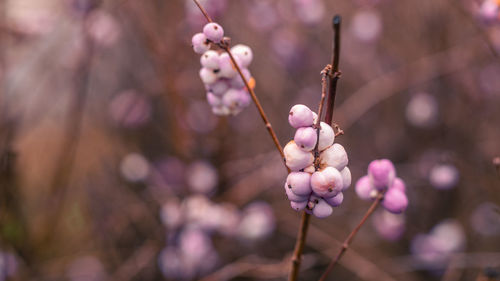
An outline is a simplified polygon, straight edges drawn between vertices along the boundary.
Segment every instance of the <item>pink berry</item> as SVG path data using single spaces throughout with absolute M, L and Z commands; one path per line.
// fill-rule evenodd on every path
M 223 38 L 224 36 L 224 32 L 223 28 L 219 24 L 212 22 L 207 24 L 206 24 L 203 29 L 203 34 L 210 40 L 216 43 L 220 42 Z
M 386 210 L 393 213 L 398 214 L 402 212 L 407 208 L 408 204 L 408 200 L 405 194 L 401 191 L 397 189 L 389 189 L 386 193 L 382 202 L 382 204 Z
M 339 192 L 337 195 L 331 198 L 324 198 L 324 199 L 327 203 L 333 207 L 336 207 L 340 205 L 343 201 L 344 197 L 342 192 Z
M 230 83 L 231 87 L 238 89 L 242 89 L 246 86 L 243 80 L 239 74 L 234 77 L 234 78 L 230 80 Z M 244 68 L 242 69 L 241 70 L 243 75 L 247 81 L 248 82 L 251 78 L 252 77 L 250 72 L 248 69 Z
M 331 215 L 333 211 L 332 207 L 326 202 L 322 199 L 318 199 L 318 201 L 312 210 L 313 213 L 316 217 L 321 218 L 325 218 Z
M 218 79 L 216 82 L 210 85 L 207 85 L 208 90 L 214 94 L 215 95 L 219 97 L 220 97 L 227 92 L 226 91 L 229 89 L 229 84 L 227 80 L 228 79 Z
M 193 49 L 196 53 L 201 54 L 202 54 L 209 50 L 210 48 L 210 46 L 208 42 L 207 41 L 207 37 L 202 33 L 196 33 L 192 38 L 192 43 Z
M 331 126 L 325 123 L 326 122 L 321 122 L 320 125 L 320 131 L 318 148 L 319 152 L 324 150 L 333 144 L 335 138 L 335 134 Z
M 298 129 L 297 130 L 294 137 L 294 139 L 295 143 L 302 149 L 306 151 L 311 151 L 315 148 L 317 139 L 317 130 L 316 130 L 311 127 L 302 127 Z
M 229 89 L 224 95 L 222 98 L 223 104 L 227 107 L 231 109 L 232 108 L 243 108 L 249 105 L 250 101 L 250 95 L 244 90 Z
M 299 202 L 307 201 L 309 197 L 310 196 L 301 196 L 297 195 L 294 193 L 293 192 L 289 185 L 285 183 L 284 187 L 288 200 L 292 201 Z
M 235 67 L 232 62 L 231 58 L 230 57 L 227 53 L 224 53 L 219 56 L 219 76 L 222 77 L 231 79 L 235 77 L 239 74 L 238 73 Z M 234 58 L 236 62 L 240 67 L 241 64 L 240 60 L 238 57 L 234 57 Z
M 382 190 L 391 186 L 396 174 L 394 166 L 390 160 L 386 159 L 379 160 L 375 160 L 370 163 L 368 167 L 368 174 L 372 180 L 374 184 L 377 189 Z
M 253 59 L 253 53 L 250 47 L 247 46 L 242 44 L 239 44 L 231 48 L 231 52 L 234 56 L 239 58 L 241 62 L 241 67 L 246 68 L 249 66 Z
M 303 210 L 307 205 L 308 203 L 307 199 L 306 201 L 299 202 L 291 201 L 290 200 L 290 204 L 292 208 L 293 209 L 297 211 Z
M 288 176 L 286 182 L 288 186 L 296 195 L 302 196 L 306 196 L 310 195 L 311 191 L 310 178 L 311 180 L 311 174 L 310 174 L 306 172 L 291 172 Z
M 351 173 L 349 168 L 347 167 L 346 167 L 340 171 L 343 181 L 343 191 L 349 188 L 350 184 L 351 186 L 352 178 Z
M 212 107 L 212 111 L 215 115 L 222 116 L 226 116 L 230 114 L 231 112 L 229 108 L 223 105 L 219 105 L 221 106 Z
M 313 125 L 313 112 L 306 106 L 301 104 L 297 104 L 292 107 L 289 113 L 288 120 L 291 126 L 295 128 L 306 127 Z
M 201 56 L 200 61 L 201 65 L 206 68 L 214 70 L 219 68 L 219 55 L 216 51 L 210 50 L 208 51 L 207 51 Z
M 337 143 L 336 143 L 320 153 L 320 165 L 321 167 L 330 166 L 335 168 L 339 170 L 339 171 L 345 168 L 348 163 L 348 157 L 346 152 L 343 146 Z
M 293 171 L 298 171 L 312 165 L 314 160 L 314 155 L 310 152 L 306 152 L 300 149 L 292 139 L 284 148 L 285 160 L 287 166 Z
M 217 76 L 214 72 L 213 70 L 206 68 L 201 68 L 199 74 L 200 77 L 203 83 L 209 85 L 215 83 L 217 80 Z
M 210 106 L 215 107 L 222 105 L 222 99 L 219 97 L 218 97 L 211 92 L 207 92 L 207 100 Z
M 319 196 L 326 197 L 333 197 L 339 193 L 342 189 L 343 182 L 342 177 L 339 171 L 332 167 L 328 167 L 324 169 L 316 172 L 311 176 L 311 185 L 313 192 Z
M 391 187 L 389 188 L 393 189 L 397 189 L 404 193 L 406 190 L 405 184 L 402 180 L 401 178 L 395 178 Z
M 376 190 L 369 176 L 365 175 L 358 180 L 355 186 L 355 190 L 358 196 L 363 200 L 368 200 L 373 199 L 374 192 L 376 192 Z

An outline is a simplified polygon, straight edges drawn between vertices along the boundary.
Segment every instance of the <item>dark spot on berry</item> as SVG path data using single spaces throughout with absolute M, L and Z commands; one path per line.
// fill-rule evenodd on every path
M 217 30 L 218 28 L 218 26 L 214 26 L 214 29 Z
M 288 188 L 291 189 L 292 189 L 292 187 L 289 183 L 288 185 Z
M 213 72 L 216 73 L 220 72 L 220 69 L 214 69 Z
M 288 114 L 293 116 L 293 112 L 291 112 Z

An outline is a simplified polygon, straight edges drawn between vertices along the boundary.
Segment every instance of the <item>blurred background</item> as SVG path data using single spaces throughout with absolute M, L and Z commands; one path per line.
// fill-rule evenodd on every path
M 282 188 L 287 172 L 253 104 L 235 117 L 213 116 L 199 75 L 199 56 L 191 50 L 191 36 L 201 30 L 206 21 L 191 0 L 0 0 L 0 280 L 285 280 L 301 215 L 291 209 Z M 446 280 L 497 280 L 500 261 L 500 157 L 500 122 L 500 49 L 499 0 L 431 0 L 409 1 L 381 0 L 231 0 L 203 0 L 203 5 L 234 43 L 250 45 L 255 57 L 250 69 L 256 81 L 256 92 L 283 145 L 293 138 L 294 130 L 287 122 L 289 107 L 300 102 L 316 110 L 320 95 L 320 71 L 331 61 L 332 45 L 331 17 L 338 12 L 343 18 L 339 84 L 334 119 L 346 133 L 336 139 L 348 152 L 354 182 L 365 173 L 370 160 L 386 157 L 394 161 L 399 176 L 406 181 L 410 205 L 404 214 L 394 215 L 378 210 L 363 228 L 329 280 Z M 301 280 L 317 280 L 347 235 L 358 222 L 371 203 L 358 199 L 352 187 L 345 194 L 344 203 L 327 219 L 312 218 L 301 273 Z

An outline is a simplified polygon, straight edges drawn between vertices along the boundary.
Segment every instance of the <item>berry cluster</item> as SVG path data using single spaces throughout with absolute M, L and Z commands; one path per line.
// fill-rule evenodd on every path
M 206 96 L 208 101 L 212 108 L 212 112 L 217 115 L 236 115 L 251 103 L 251 98 L 244 82 L 237 70 L 229 53 L 225 52 L 220 53 L 210 49 L 212 45 L 227 46 L 227 40 L 224 39 L 224 30 L 219 24 L 211 22 L 205 25 L 202 33 L 195 34 L 192 38 L 192 45 L 195 52 L 202 55 L 200 60 L 202 68 L 200 70 L 199 74 L 207 92 Z M 251 48 L 245 45 L 239 44 L 229 50 L 251 88 L 255 87 L 255 81 L 252 77 L 248 67 L 252 61 L 253 55 Z
M 297 211 L 305 209 L 307 213 L 313 214 L 317 217 L 322 218 L 329 216 L 333 211 L 332 207 L 339 206 L 343 200 L 343 191 L 351 185 L 351 173 L 347 166 L 348 162 L 347 154 L 343 146 L 337 143 L 334 144 L 335 134 L 333 128 L 324 122 L 320 122 L 319 137 L 318 141 L 318 132 L 315 126 L 318 116 L 305 105 L 298 104 L 292 107 L 288 119 L 291 126 L 297 129 L 293 140 L 284 147 L 285 161 L 288 168 L 292 171 L 288 176 L 285 185 L 286 194 L 291 203 L 291 207 Z M 316 148 L 318 153 L 315 158 Z
M 364 200 L 368 200 L 375 199 L 380 192 L 386 191 L 381 205 L 388 211 L 392 213 L 398 214 L 404 211 L 408 205 L 408 200 L 406 194 L 406 188 L 404 183 L 401 178 L 397 178 L 395 169 L 393 163 L 387 159 L 383 159 L 379 160 L 375 160 L 370 163 L 368 167 L 368 174 L 360 178 L 356 183 L 355 190 L 359 197 Z

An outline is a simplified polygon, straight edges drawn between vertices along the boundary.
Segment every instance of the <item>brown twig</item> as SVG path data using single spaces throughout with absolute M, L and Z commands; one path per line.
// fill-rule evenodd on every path
M 496 156 L 498 157 L 493 158 L 493 164 L 495 167 L 497 174 L 500 180 L 500 156 Z
M 239 75 L 242 79 L 248 92 L 249 92 L 252 99 L 257 108 L 260 115 L 265 125 L 267 130 L 271 137 L 273 141 L 283 160 L 283 162 L 285 157 L 284 154 L 283 149 L 280 144 L 276 134 L 272 127 L 272 126 L 263 108 L 252 87 L 250 87 L 248 82 L 241 70 L 230 50 L 230 47 L 228 41 L 230 40 L 225 40 L 222 42 L 216 44 L 229 54 L 229 56 Z M 209 22 L 213 22 L 209 16 L 206 11 L 203 7 L 198 0 L 193 0 L 196 4 L 207 20 Z M 285 165 L 289 173 L 290 169 Z
M 333 43 L 332 69 L 330 75 L 330 83 L 328 99 L 327 104 L 327 109 L 325 118 L 325 122 L 330 125 L 332 124 L 333 116 L 333 111 L 335 103 L 337 84 L 339 78 L 341 73 L 339 70 L 340 48 L 341 40 L 340 42 L 341 35 L 340 31 L 341 27 L 341 15 L 335 15 L 333 19 L 334 38 Z
M 341 258 L 346 251 L 356 235 L 367 220 L 376 209 L 382 200 L 384 196 L 384 192 L 379 192 L 375 200 L 365 214 L 359 223 L 354 229 L 348 236 L 345 241 L 344 241 L 340 250 L 335 257 L 330 263 L 326 270 L 322 275 L 318 281 L 325 281 L 328 275 Z
M 301 223 L 297 237 L 297 239 L 291 261 L 291 266 L 290 273 L 288 279 L 289 281 L 293 281 L 297 280 L 300 267 L 301 263 L 302 255 L 303 250 L 306 243 L 307 232 L 309 227 L 310 221 L 310 214 L 303 212 L 302 214 Z

